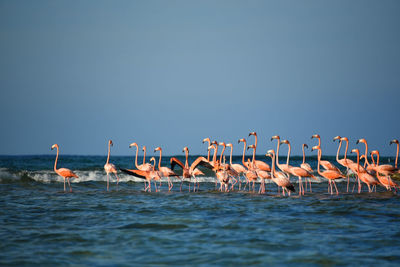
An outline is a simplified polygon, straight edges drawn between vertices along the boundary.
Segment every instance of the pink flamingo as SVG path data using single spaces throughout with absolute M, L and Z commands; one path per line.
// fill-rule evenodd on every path
M 285 195 L 285 189 L 288 194 L 290 197 L 291 192 L 295 192 L 295 188 L 294 187 L 291 183 L 289 178 L 283 173 L 281 172 L 277 172 L 275 169 L 275 151 L 273 150 L 268 150 L 266 156 L 268 156 L 272 158 L 272 165 L 271 178 L 274 183 L 279 187 L 282 187 L 282 193 L 284 197 Z
M 270 166 L 266 163 L 260 160 L 254 160 L 254 162 L 256 166 L 258 169 L 263 171 L 270 172 L 271 170 Z M 254 146 L 255 146 L 254 150 L 255 152 L 257 147 L 258 141 L 257 134 L 256 132 L 253 132 L 249 133 L 249 136 L 253 135 L 255 138 L 255 142 Z
M 168 181 L 168 188 L 170 192 L 173 187 L 173 184 L 170 178 L 172 176 L 178 177 L 179 179 L 179 176 L 169 168 L 167 167 L 163 167 L 161 166 L 162 152 L 162 148 L 160 147 L 156 147 L 158 148 L 155 148 L 154 152 L 159 151 L 160 151 L 159 158 L 158 166 L 158 170 L 160 173 L 162 177 L 167 177 Z
M 359 192 L 360 194 L 362 185 L 361 186 L 360 180 L 367 184 L 369 193 L 370 192 L 372 192 L 371 187 L 371 185 L 374 186 L 378 184 L 378 181 L 370 174 L 364 169 L 365 170 L 360 169 L 360 163 L 359 165 L 360 158 L 359 151 L 358 149 L 354 149 L 350 152 L 352 153 L 356 153 L 357 155 L 357 175 L 359 179 L 358 181 L 359 185 L 358 194 Z
M 248 149 L 251 148 L 253 149 L 253 159 L 251 163 L 251 165 L 254 172 L 255 170 L 256 175 L 261 179 L 261 183 L 259 189 L 259 194 L 264 193 L 265 193 L 265 179 L 271 179 L 271 175 L 266 171 L 259 169 L 255 163 L 255 149 L 256 149 L 255 145 L 252 145 L 248 146 Z M 253 189 L 254 187 L 254 182 L 258 179 L 253 179 Z
M 150 170 L 136 170 L 120 168 L 121 171 L 129 175 L 130 175 L 144 179 L 145 179 L 145 186 L 144 191 L 147 192 L 147 191 L 151 192 L 151 180 L 157 181 L 161 180 L 160 172 L 155 170 L 155 159 L 153 156 L 150 161 L 154 161 L 154 165 L 152 165 Z M 158 190 L 156 185 L 155 183 L 156 193 Z
M 322 167 L 327 170 L 334 170 L 340 173 L 342 172 L 334 165 L 331 162 L 327 161 L 323 160 L 323 162 L 321 159 L 321 163 L 320 161 Z M 321 147 L 321 140 L 320 135 L 316 134 L 314 134 L 311 138 L 311 139 L 316 138 L 318 139 L 318 146 Z
M 238 140 L 238 145 L 241 142 L 245 143 L 244 144 L 243 148 L 242 161 L 243 166 L 247 169 L 246 170 L 244 173 L 244 177 L 246 180 L 245 187 L 244 185 L 244 190 L 245 190 L 247 185 L 251 186 L 249 184 L 250 180 L 247 178 L 248 174 L 247 174 L 249 166 L 248 162 L 245 161 L 245 154 L 247 145 L 246 144 L 246 140 L 243 138 Z M 251 174 L 249 174 L 249 176 L 254 176 Z
M 305 162 L 305 147 L 308 148 L 308 145 L 307 144 L 303 144 L 302 146 L 303 158 L 302 164 L 299 166 L 304 169 L 310 173 L 314 173 L 314 171 L 309 164 Z M 311 179 L 308 179 L 310 188 L 310 192 L 312 192 L 311 181 Z M 307 190 L 307 180 L 306 182 L 306 192 Z
M 399 141 L 396 139 L 394 139 L 390 141 L 390 145 L 393 143 L 395 143 L 397 146 L 396 158 L 395 163 L 395 168 L 397 169 L 398 158 L 399 154 Z
M 59 148 L 58 144 L 54 144 L 51 148 L 52 151 L 55 147 L 57 149 L 57 153 L 54 166 L 54 171 L 64 179 L 64 191 L 65 193 L 66 189 L 65 179 L 67 179 L 70 190 L 70 192 L 72 192 L 72 188 L 70 184 L 70 178 L 75 177 L 75 178 L 79 178 L 77 175 L 70 170 L 66 168 L 61 168 L 57 169 L 57 164 L 59 153 Z
M 336 160 L 337 162 L 346 168 L 347 184 L 347 193 L 349 190 L 349 172 L 348 174 L 349 165 L 354 163 L 352 160 L 348 159 L 347 158 L 347 154 L 349 142 L 347 137 L 343 137 L 337 136 L 335 138 L 334 136 L 333 142 L 335 142 L 335 140 L 339 140 L 339 146 L 337 151 Z M 343 141 L 346 141 L 346 145 L 345 154 L 343 159 L 339 159 L 339 153 Z
M 368 159 L 368 145 L 366 139 L 363 138 L 358 140 L 357 139 L 356 144 L 363 143 L 365 144 L 365 154 L 364 152 L 365 158 L 365 162 L 363 167 L 366 168 L 367 164 L 369 164 Z
M 323 177 L 327 179 L 328 179 L 329 183 L 328 188 L 328 194 L 330 189 L 331 196 L 333 193 L 332 182 L 334 185 L 336 190 L 336 194 L 339 194 L 335 181 L 334 182 L 335 179 L 344 178 L 343 174 L 342 173 L 335 170 L 326 170 L 322 172 L 320 170 L 321 160 L 321 156 L 322 154 L 320 146 L 315 146 L 312 148 L 312 152 L 314 150 L 318 150 L 318 163 L 317 172 Z
M 278 143 L 277 141 L 276 161 L 276 166 L 278 166 L 278 168 L 288 176 L 289 179 L 291 174 L 290 170 L 290 166 L 291 167 L 288 163 L 288 157 L 287 159 L 287 163 L 285 164 L 279 164 L 279 151 L 281 142 L 280 141 L 280 136 L 276 135 L 271 137 L 271 141 L 275 139 L 277 139 Z M 288 156 L 290 152 L 290 150 L 289 149 L 288 152 Z
M 210 138 L 204 138 L 202 142 L 204 144 L 206 142 L 208 142 L 208 146 L 206 147 L 210 147 L 211 143 Z M 210 160 L 210 149 L 206 149 L 208 150 L 207 159 L 209 162 Z
M 394 183 L 390 177 L 392 175 L 396 172 L 398 171 L 398 169 L 391 165 L 387 164 L 383 165 L 379 165 L 379 163 L 380 155 L 378 150 L 373 150 L 375 151 L 371 151 L 371 158 L 374 163 L 374 160 L 373 155 L 376 155 L 377 157 L 376 165 L 374 167 L 378 179 L 381 184 L 389 190 L 393 187 L 396 188 L 394 189 L 399 188 L 399 184 L 398 186 L 395 182 Z M 382 174 L 386 177 L 381 177 L 380 174 Z
M 151 164 L 143 162 L 143 164 L 139 165 L 138 165 L 137 161 L 138 155 L 138 147 L 137 143 L 132 143 L 128 146 L 130 147 L 135 146 L 136 148 L 135 165 L 135 167 L 139 170 L 145 171 L 149 171 L 153 169 L 152 168 Z M 145 159 L 145 154 L 144 157 Z
M 230 153 L 230 163 L 231 169 L 235 171 L 237 174 L 237 178 L 239 182 L 239 190 L 241 190 L 241 185 L 240 176 L 246 172 L 246 169 L 243 165 L 239 164 L 233 164 L 232 161 L 233 145 L 230 143 L 226 145 L 226 146 L 231 148 Z M 232 191 L 233 189 L 233 184 L 232 186 Z
M 110 152 L 110 147 L 114 145 L 113 144 L 112 140 L 109 140 L 108 143 L 108 152 L 107 161 L 105 165 L 104 166 L 104 170 L 106 171 L 107 177 L 107 191 L 109 191 L 109 173 L 113 173 L 117 179 L 117 187 L 118 189 L 119 179 L 119 178 L 117 174 L 117 170 L 114 164 L 110 163 L 109 164 Z
M 307 177 L 316 179 L 314 175 L 306 170 L 300 167 L 294 167 L 289 165 L 290 156 L 291 146 L 289 141 L 287 140 L 282 140 L 281 143 L 282 145 L 283 143 L 288 145 L 288 153 L 286 166 L 290 167 L 289 168 L 290 174 L 291 174 L 298 177 L 299 181 L 299 195 L 304 195 L 304 188 L 302 184 L 302 178 L 307 178 Z
M 239 175 L 233 168 L 229 167 L 228 167 L 223 170 L 233 179 L 231 180 L 233 180 L 231 188 L 233 191 L 234 186 L 237 182 L 237 177 L 238 179 Z M 222 162 L 222 158 L 227 145 L 226 146 L 225 142 L 220 142 L 219 145 L 224 147 L 223 148 L 223 149 L 220 156 L 220 162 Z M 226 164 L 225 161 L 225 156 L 224 159 L 224 165 Z M 232 149 L 231 150 L 232 152 Z

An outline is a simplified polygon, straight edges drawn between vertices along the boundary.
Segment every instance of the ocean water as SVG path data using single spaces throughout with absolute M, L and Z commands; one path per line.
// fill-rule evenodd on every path
M 120 174 L 121 181 L 117 189 L 114 178 L 110 185 L 110 192 L 106 191 L 106 176 L 103 168 L 106 158 L 102 156 L 70 156 L 60 155 L 58 166 L 73 169 L 81 177 L 72 182 L 73 193 L 64 193 L 62 180 L 52 171 L 55 156 L 0 156 L 0 163 L 0 265 L 8 266 L 21 265 L 59 265 L 130 266 L 193 265 L 198 266 L 221 265 L 249 265 L 268 266 L 272 265 L 315 266 L 359 265 L 364 266 L 400 266 L 400 195 L 378 187 L 376 193 L 368 193 L 364 185 L 362 194 L 346 193 L 346 182 L 338 182 L 340 194 L 331 196 L 327 192 L 327 182 L 322 178 L 312 184 L 313 192 L 301 197 L 293 193 L 291 197 L 283 197 L 277 194 L 277 187 L 267 181 L 267 193 L 263 195 L 246 191 L 222 193 L 215 190 L 214 178 L 210 172 L 201 179 L 200 192 L 188 193 L 188 183 L 184 183 L 182 192 L 178 191 L 180 182 L 176 181 L 172 192 L 168 192 L 166 183 L 162 184 L 161 192 L 143 192 L 143 183 L 141 179 Z M 120 167 L 133 168 L 133 157 L 112 157 L 110 161 Z M 291 160 L 291 165 L 298 166 L 302 158 L 296 157 Z M 308 162 L 315 168 L 316 157 L 308 157 Z M 168 165 L 169 157 L 164 157 L 161 165 Z M 393 162 L 393 158 L 382 158 L 383 162 Z M 239 162 L 241 157 L 234 157 L 234 162 Z M 335 157 L 327 157 L 332 163 Z M 298 185 L 293 177 L 296 190 Z M 354 182 L 351 178 L 351 188 Z

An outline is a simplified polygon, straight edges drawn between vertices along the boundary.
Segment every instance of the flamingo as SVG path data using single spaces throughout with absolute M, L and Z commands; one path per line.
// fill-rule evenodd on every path
M 226 145 L 226 146 L 231 148 L 230 153 L 230 165 L 231 169 L 237 173 L 237 177 L 239 182 L 239 190 L 241 189 L 241 185 L 240 176 L 246 172 L 246 169 L 243 165 L 239 164 L 233 164 L 232 161 L 233 145 L 230 143 Z M 232 184 L 232 188 L 233 190 L 233 186 Z
M 208 146 L 206 147 L 210 147 L 211 143 L 210 138 L 204 138 L 202 142 L 204 144 L 206 142 L 208 142 Z M 210 161 L 210 149 L 208 149 L 207 160 Z
M 264 193 L 265 193 L 265 179 L 271 179 L 271 175 L 266 171 L 259 169 L 255 163 L 255 151 L 256 147 L 255 145 L 251 145 L 247 147 L 249 148 L 247 149 L 252 148 L 253 150 L 253 159 L 250 165 L 251 167 L 252 165 L 252 170 L 255 171 L 256 175 L 261 179 L 261 183 L 259 189 L 259 194 Z M 253 191 L 254 189 L 254 183 L 257 179 L 258 178 L 254 179 L 253 180 Z
M 361 185 L 360 180 L 367 184 L 369 192 L 372 192 L 370 187 L 371 185 L 374 186 L 378 184 L 378 181 L 370 174 L 366 171 L 361 171 L 359 162 L 360 160 L 359 150 L 358 149 L 354 149 L 350 152 L 352 153 L 356 153 L 357 155 L 357 167 L 356 172 L 359 179 L 358 181 L 359 185 L 358 193 L 362 192 L 361 191 Z M 367 163 L 367 159 L 365 159 L 366 161 Z
M 137 143 L 132 143 L 128 146 L 131 148 L 133 146 L 137 147 L 136 148 L 135 165 L 135 166 L 138 170 L 147 171 L 151 171 L 152 169 L 152 168 L 151 164 L 147 163 L 144 163 L 140 165 L 139 166 L 137 162 L 138 154 L 138 147 Z
M 233 191 L 234 186 L 237 182 L 236 176 L 238 179 L 239 174 L 233 169 L 230 167 L 228 167 L 224 169 L 227 174 L 231 177 L 232 177 L 233 182 L 231 188 Z M 219 145 L 224 147 L 223 148 L 223 149 L 220 156 L 220 162 L 222 162 L 222 158 L 227 145 L 226 146 L 225 142 L 220 142 Z M 225 155 L 224 158 L 224 165 L 226 164 L 225 161 Z M 232 149 L 231 147 L 231 151 L 232 153 Z
M 334 165 L 330 162 L 325 160 L 321 160 L 321 162 L 320 162 L 322 167 L 327 170 L 334 170 L 341 173 L 341 171 Z M 318 139 L 318 145 L 320 148 L 321 144 L 321 140 L 320 135 L 316 134 L 315 134 L 313 135 L 312 135 L 311 139 L 316 138 Z
M 305 147 L 308 148 L 308 145 L 307 144 L 303 144 L 302 147 L 303 157 L 303 161 L 301 165 L 299 166 L 302 168 L 311 173 L 314 173 L 314 171 L 309 164 L 305 162 L 305 149 L 304 149 Z M 307 179 L 309 180 L 310 190 L 310 192 L 312 192 L 311 181 L 311 179 Z M 306 192 L 307 190 L 307 180 L 306 182 Z
M 393 181 L 390 177 L 391 175 L 397 171 L 397 170 L 394 166 L 387 164 L 383 165 L 379 165 L 379 160 L 380 156 L 378 150 L 375 150 L 370 152 L 372 161 L 374 161 L 373 155 L 377 155 L 377 159 L 376 164 L 374 168 L 376 171 L 376 175 L 379 181 L 386 189 L 391 190 L 392 186 L 396 191 L 398 187 L 399 189 L 399 185 Z M 380 176 L 380 174 L 384 174 L 386 176 L 384 177 Z
M 174 176 L 179 178 L 179 176 L 169 168 L 167 167 L 161 167 L 162 152 L 162 148 L 160 147 L 158 147 L 154 149 L 154 152 L 159 151 L 160 151 L 159 158 L 158 166 L 158 170 L 160 173 L 162 177 L 167 177 L 168 181 L 168 188 L 170 192 L 173 187 L 173 184 L 171 180 L 170 179 L 171 176 Z
M 275 169 L 275 151 L 273 150 L 268 150 L 266 156 L 267 156 L 271 157 L 272 161 L 271 179 L 278 187 L 282 187 L 282 193 L 284 197 L 285 195 L 285 189 L 289 196 L 290 196 L 291 192 L 295 192 L 295 188 L 294 187 L 291 183 L 289 178 L 283 173 L 281 172 L 277 172 Z
M 335 142 L 335 140 L 339 140 L 339 146 L 337 151 L 336 160 L 337 162 L 346 168 L 347 184 L 347 193 L 349 190 L 349 172 L 348 174 L 349 165 L 354 163 L 352 160 L 348 159 L 347 158 L 347 153 L 348 149 L 349 141 L 347 137 L 343 137 L 338 136 L 334 137 L 333 142 Z M 339 159 L 339 152 L 343 141 L 346 141 L 346 145 L 345 154 L 343 159 Z
M 173 156 L 170 160 L 171 166 L 171 170 L 173 170 L 176 165 L 179 165 L 182 169 L 183 170 L 182 179 L 180 190 L 182 189 L 183 179 L 188 178 L 186 179 L 190 179 L 194 177 L 196 183 L 197 180 L 196 175 L 204 175 L 204 173 L 197 169 L 196 171 L 196 167 L 199 165 L 202 165 L 209 168 L 213 168 L 212 167 L 205 157 L 198 157 L 192 164 L 189 168 L 188 157 L 189 151 L 188 147 L 184 147 L 182 152 L 185 152 L 185 158 L 186 156 L 185 164 L 184 164 L 178 159 L 174 157 Z M 189 193 L 190 191 L 190 183 L 189 185 Z M 195 192 L 195 187 L 194 190 Z
M 64 179 L 64 191 L 65 193 L 66 189 L 65 179 L 67 179 L 70 190 L 70 192 L 72 192 L 72 188 L 70 184 L 70 178 L 75 177 L 75 178 L 79 178 L 77 175 L 70 170 L 66 168 L 61 168 L 57 169 L 57 164 L 59 153 L 59 148 L 58 144 L 53 144 L 51 148 L 52 151 L 55 147 L 57 150 L 57 152 L 54 167 L 54 171 Z
M 243 173 L 245 174 L 244 176 L 246 180 L 245 186 L 244 189 L 245 190 L 247 185 L 249 184 L 249 178 L 248 180 L 246 173 L 247 175 L 247 171 L 249 167 L 249 165 L 245 160 L 245 153 L 247 145 L 246 144 L 246 140 L 243 138 L 238 140 L 238 145 L 241 141 L 242 142 L 244 143 L 242 159 L 242 163 L 243 165 L 246 169 L 247 170 Z
M 320 170 L 321 160 L 321 156 L 322 154 L 320 146 L 315 146 L 312 148 L 312 152 L 314 150 L 318 150 L 318 163 L 317 172 L 323 177 L 327 179 L 328 179 L 329 183 L 328 188 L 328 194 L 330 189 L 331 196 L 333 193 L 332 182 L 334 185 L 336 190 L 336 194 L 339 194 L 335 181 L 334 182 L 335 179 L 344 178 L 343 174 L 342 173 L 335 170 L 326 170 L 322 172 Z
M 365 158 L 365 162 L 363 167 L 366 168 L 367 164 L 369 164 L 368 159 L 368 145 L 366 139 L 362 138 L 363 139 L 358 139 L 356 142 L 356 144 L 363 143 L 365 144 L 365 154 L 364 152 Z
M 157 181 L 161 180 L 160 172 L 155 170 L 155 159 L 153 156 L 150 160 L 150 161 L 154 161 L 154 165 L 151 165 L 151 169 L 149 170 L 136 170 L 120 168 L 121 171 L 129 175 L 130 175 L 144 179 L 145 179 L 145 186 L 144 191 L 147 192 L 147 191 L 151 192 L 151 180 Z M 158 191 L 155 183 L 156 192 Z M 147 181 L 147 186 L 146 184 Z
M 279 143 L 283 144 L 283 143 L 288 145 L 288 151 L 286 167 L 287 165 L 291 174 L 298 177 L 299 181 L 299 195 L 304 195 L 304 189 L 302 183 L 302 179 L 303 177 L 306 178 L 308 177 L 316 179 L 314 175 L 306 170 L 300 167 L 296 167 L 289 165 L 290 156 L 291 146 L 289 141 L 287 140 L 283 140 Z
M 254 162 L 257 168 L 263 171 L 270 172 L 271 170 L 270 166 L 266 163 L 260 160 L 254 160 Z M 258 137 L 257 139 L 257 134 L 256 132 L 252 132 L 248 134 L 250 135 L 249 136 L 253 135 L 255 138 L 255 142 L 254 146 L 255 146 L 254 150 L 255 152 L 257 147 L 258 141 L 257 143 Z
M 288 176 L 289 179 L 291 174 L 290 170 L 290 167 L 293 167 L 288 164 L 289 163 L 288 160 L 289 159 L 287 156 L 287 163 L 285 164 L 279 164 L 279 151 L 281 142 L 280 141 L 280 136 L 276 135 L 271 137 L 271 141 L 275 139 L 279 140 L 278 141 L 277 143 L 276 160 L 276 166 L 278 166 L 278 168 Z M 288 155 L 290 154 L 290 148 L 289 146 Z
M 390 145 L 393 143 L 397 144 L 397 150 L 396 154 L 395 167 L 397 170 L 397 165 L 399 153 L 399 141 L 396 139 L 394 139 L 390 141 Z
M 113 144 L 112 140 L 109 140 L 108 143 L 108 152 L 107 161 L 105 165 L 104 166 L 104 170 L 106 171 L 107 177 L 107 191 L 109 191 L 109 173 L 114 173 L 117 179 L 117 187 L 118 189 L 119 178 L 117 174 L 117 170 L 114 164 L 110 163 L 109 164 L 110 152 L 110 147 L 114 145 Z

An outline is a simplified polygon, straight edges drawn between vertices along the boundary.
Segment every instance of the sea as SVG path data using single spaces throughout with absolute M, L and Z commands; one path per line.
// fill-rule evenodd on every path
M 400 194 L 377 186 L 376 192 L 368 193 L 365 184 L 361 193 L 351 192 L 355 181 L 354 176 L 350 175 L 350 192 L 346 192 L 347 180 L 338 180 L 339 195 L 328 195 L 328 182 L 316 174 L 318 179 L 312 181 L 312 192 L 307 191 L 304 196 L 299 196 L 297 178 L 291 178 L 296 190 L 291 196 L 279 195 L 276 184 L 266 180 L 266 194 L 258 194 L 258 182 L 255 192 L 236 187 L 231 192 L 219 192 L 215 187 L 215 179 L 212 172 L 202 169 L 206 175 L 199 177 L 199 192 L 189 192 L 189 180 L 182 182 L 175 178 L 172 192 L 168 191 L 166 180 L 161 183 L 160 191 L 145 192 L 143 179 L 118 172 L 120 180 L 118 187 L 114 176 L 110 180 L 110 191 L 106 190 L 105 156 L 77 156 L 60 154 L 58 166 L 72 169 L 80 178 L 71 180 L 72 193 L 63 191 L 63 179 L 53 172 L 55 155 L 11 156 L 0 156 L 0 266 L 7 266 L 212 266 L 400 266 Z M 110 162 L 121 168 L 134 168 L 134 158 L 126 156 L 111 156 Z M 289 163 L 294 166 L 300 166 L 303 157 L 293 157 Z M 307 162 L 316 170 L 316 157 L 307 157 Z M 161 166 L 169 166 L 170 156 L 163 156 Z M 381 163 L 394 162 L 394 158 L 382 157 Z M 271 164 L 270 159 L 260 155 L 256 158 Z M 233 156 L 233 163 L 241 163 L 241 156 Z M 335 157 L 323 157 L 331 162 L 335 162 Z M 190 156 L 188 161 L 192 163 L 197 156 Z M 183 161 L 185 157 L 177 156 Z

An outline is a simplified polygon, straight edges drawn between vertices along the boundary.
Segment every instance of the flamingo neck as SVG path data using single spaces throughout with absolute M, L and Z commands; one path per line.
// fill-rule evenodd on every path
M 213 162 L 214 166 L 216 163 L 216 161 L 218 149 L 218 145 L 216 144 L 214 149 Z
M 258 143 L 258 139 L 256 134 L 255 137 L 255 143 L 254 147 L 255 145 L 254 152 L 256 152 L 257 145 Z
M 223 148 L 221 152 L 220 159 L 221 164 L 222 162 L 222 158 L 226 147 L 224 145 Z
M 360 160 L 359 153 L 360 152 L 356 151 L 357 155 L 357 176 L 359 176 L 360 168 L 359 170 L 360 164 L 359 165 Z M 366 158 L 365 161 L 367 161 Z
M 108 145 L 108 153 L 106 165 L 107 164 L 109 163 L 110 153 L 110 142 Z
M 319 136 L 318 138 L 318 145 L 320 148 L 321 144 L 321 140 Z
M 372 162 L 375 167 L 377 166 L 375 162 L 374 156 L 375 155 L 371 154 L 371 158 Z M 369 162 L 367 165 L 370 166 Z
M 349 143 L 350 142 L 346 141 L 346 146 L 344 158 L 346 162 L 347 160 L 347 155 Z
M 57 164 L 59 153 L 59 149 L 60 148 L 56 147 L 57 148 L 57 152 L 54 166 L 54 171 L 57 172 Z
M 368 153 L 367 155 L 368 151 L 368 145 L 369 144 L 365 143 L 365 158 L 364 169 L 366 166 L 368 162 L 369 164 L 368 159 Z
M 242 162 L 243 166 L 246 166 L 245 157 L 246 142 L 245 140 L 244 142 L 243 153 L 242 158 Z
M 254 147 L 253 151 L 252 162 L 253 168 L 255 165 L 255 158 L 256 150 Z
M 377 166 L 379 166 L 379 163 L 380 157 L 379 153 L 377 153 Z
M 147 150 L 145 146 L 143 150 L 144 151 L 143 160 L 143 164 L 145 164 L 146 152 L 146 151 Z
M 188 150 L 185 150 L 185 158 L 186 156 L 185 164 L 185 168 L 189 168 L 188 161 Z
M 161 167 L 162 151 L 160 148 L 160 150 L 159 161 L 158 166 L 159 171 Z
M 210 158 L 210 149 L 208 149 L 207 159 L 209 162 Z
M 305 147 L 303 144 L 302 148 L 303 156 L 303 160 L 302 164 L 306 163 L 305 162 L 305 152 L 304 147 Z
M 336 157 L 337 162 L 339 162 L 339 153 L 341 148 L 342 142 L 342 140 L 339 140 L 339 144 Z
M 135 166 L 138 170 L 138 165 L 137 161 L 138 155 L 138 145 L 135 145 L 136 149 L 135 164 Z
M 321 175 L 322 175 L 320 169 L 320 165 L 321 157 L 322 153 L 320 149 L 318 149 L 318 161 L 317 172 Z
M 277 139 L 278 142 L 277 145 L 276 160 L 276 164 L 280 169 L 279 158 L 279 153 L 280 143 L 280 139 Z
M 397 143 L 397 150 L 395 164 L 395 168 L 397 169 L 398 158 L 399 154 L 399 143 Z
M 231 146 L 230 155 L 230 165 L 232 165 L 232 158 L 233 146 Z
M 272 172 L 271 170 L 272 177 L 275 177 L 275 153 L 273 153 L 272 162 Z
M 288 146 L 288 150 L 287 159 L 286 165 L 289 166 L 290 155 L 291 151 L 291 146 L 289 142 Z

